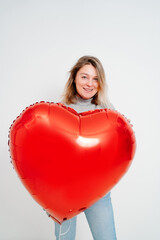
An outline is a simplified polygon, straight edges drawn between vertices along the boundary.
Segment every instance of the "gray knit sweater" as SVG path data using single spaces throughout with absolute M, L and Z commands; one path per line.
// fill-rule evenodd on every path
M 77 96 L 76 95 L 77 101 L 75 104 L 65 104 L 66 106 L 74 109 L 75 111 L 79 113 L 91 110 L 99 109 L 103 109 L 106 108 L 113 109 L 114 111 L 114 106 L 111 104 L 105 106 L 103 105 L 104 106 L 100 105 L 96 105 L 92 103 L 91 104 L 92 98 L 91 99 L 87 99 L 87 100 L 81 98 Z

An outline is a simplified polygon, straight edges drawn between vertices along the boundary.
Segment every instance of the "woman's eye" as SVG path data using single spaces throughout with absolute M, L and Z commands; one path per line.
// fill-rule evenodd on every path
M 86 78 L 86 76 L 82 76 L 82 78 Z

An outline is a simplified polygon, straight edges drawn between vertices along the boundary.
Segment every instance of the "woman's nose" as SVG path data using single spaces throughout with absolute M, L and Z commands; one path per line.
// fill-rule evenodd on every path
M 93 82 L 92 83 L 92 79 L 88 79 L 87 84 L 88 86 L 92 86 Z

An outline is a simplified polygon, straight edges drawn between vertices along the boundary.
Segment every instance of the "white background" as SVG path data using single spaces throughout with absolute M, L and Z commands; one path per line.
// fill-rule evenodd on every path
M 15 118 L 29 105 L 41 100 L 58 102 L 68 76 L 67 72 L 80 57 L 87 54 L 99 57 L 105 69 L 109 88 L 109 97 L 116 109 L 132 121 L 137 141 L 137 151 L 131 167 L 127 173 L 112 191 L 112 199 L 118 240 L 141 240 L 160 239 L 159 219 L 160 213 L 160 195 L 159 191 L 160 175 L 160 152 L 159 139 L 160 129 L 159 125 L 160 121 L 159 101 L 160 81 L 160 2 L 155 0 L 101 0 L 97 1 L 93 0 L 56 0 L 0 0 L 0 81 L 1 85 L 0 102 L 0 114 L 1 118 L 0 131 L 0 180 L 0 239 L 5 240 L 54 240 L 54 223 L 28 193 L 20 181 L 10 162 L 8 147 L 8 134 L 9 128 Z M 78 216 L 76 240 L 86 239 L 91 240 L 92 237 L 86 220 L 83 213 Z

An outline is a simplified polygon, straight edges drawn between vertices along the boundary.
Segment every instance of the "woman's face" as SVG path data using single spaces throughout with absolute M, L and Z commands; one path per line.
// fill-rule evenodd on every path
M 87 65 L 89 64 L 85 65 L 81 68 L 79 70 L 76 75 L 75 80 L 76 89 L 77 93 L 81 98 L 85 99 L 89 99 L 91 98 L 98 92 L 99 86 L 98 78 L 96 68 L 91 65 Z

